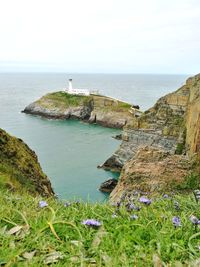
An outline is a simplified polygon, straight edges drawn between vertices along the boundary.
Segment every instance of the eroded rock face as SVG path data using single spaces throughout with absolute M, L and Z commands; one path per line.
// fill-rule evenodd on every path
M 34 194 L 38 193 L 43 196 L 53 196 L 54 194 L 51 184 L 47 176 L 43 172 L 41 168 L 36 155 L 22 140 L 15 137 L 8 135 L 4 130 L 0 129 L 0 186 L 5 186 L 8 188 L 12 188 L 12 190 L 25 190 L 29 192 Z
M 187 130 L 186 135 L 186 143 L 189 154 L 190 155 L 196 153 L 198 157 L 198 158 L 200 162 L 200 74 L 188 79 L 186 85 L 191 89 L 186 115 L 186 126 Z
M 116 202 L 120 200 L 121 195 L 125 192 L 131 192 L 137 190 L 141 190 L 146 192 L 150 192 L 154 191 L 159 192 L 170 188 L 174 183 L 181 184 L 189 173 L 192 168 L 192 164 L 187 156 L 179 155 L 172 155 L 167 151 L 152 147 L 147 146 L 145 147 L 140 147 L 137 152 L 135 156 L 125 164 L 123 168 L 121 173 L 119 182 L 111 194 L 110 197 L 111 202 Z
M 139 129 L 133 130 L 135 129 L 124 129 L 122 136 L 122 140 L 123 140 L 118 150 L 104 163 L 102 167 L 107 170 L 118 171 L 122 170 L 121 169 L 127 161 L 131 159 L 137 152 L 139 148 L 140 147 L 146 145 L 150 146 L 165 149 L 163 150 L 170 152 L 168 153 L 174 154 L 176 149 L 177 139 L 173 137 L 169 137 L 163 136 L 160 132 L 146 129 L 139 130 Z
M 141 145 L 146 146 L 150 146 L 162 149 L 169 152 L 173 155 L 177 149 L 177 145 L 182 146 L 182 150 L 184 150 L 185 144 L 185 135 L 186 129 L 185 120 L 185 116 L 187 109 L 190 95 L 191 87 L 187 83 L 176 91 L 165 96 L 159 99 L 153 107 L 146 111 L 144 113 L 141 117 L 135 119 L 127 123 L 123 130 L 122 137 L 122 142 L 119 148 L 102 166 L 103 168 L 118 171 L 122 168 L 126 161 L 134 157 L 138 150 Z

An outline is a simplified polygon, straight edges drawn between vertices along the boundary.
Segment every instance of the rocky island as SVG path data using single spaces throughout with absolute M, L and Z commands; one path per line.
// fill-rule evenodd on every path
M 143 113 L 133 108 L 132 108 L 131 104 L 109 97 L 100 95 L 92 95 L 87 96 L 79 95 L 73 95 L 63 91 L 53 93 L 49 93 L 38 100 L 31 104 L 26 107 L 23 112 L 29 114 L 39 115 L 47 118 L 62 119 L 64 120 L 69 119 L 77 119 L 85 121 L 91 123 L 96 123 L 103 126 L 108 127 L 119 128 L 123 128 L 127 123 L 130 124 L 134 117 L 134 109 L 136 113 Z

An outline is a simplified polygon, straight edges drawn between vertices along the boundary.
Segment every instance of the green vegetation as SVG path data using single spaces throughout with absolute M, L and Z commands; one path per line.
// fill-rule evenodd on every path
M 180 184 L 179 184 L 175 187 L 179 190 L 192 190 L 198 188 L 200 183 L 200 176 L 196 173 L 192 173 L 190 174 L 186 177 L 185 178 L 184 182 Z
M 70 106 L 76 106 L 85 105 L 89 104 L 92 99 L 92 97 L 90 96 L 72 95 L 65 92 L 60 91 L 60 92 L 51 93 L 46 95 L 41 99 L 43 102 L 44 98 L 45 100 L 49 100 L 53 101 L 54 105 L 59 107 L 59 106 L 63 104 L 67 107 Z
M 6 266 L 44 266 L 48 263 L 54 266 L 111 266 L 115 267 L 120 266 L 176 266 L 182 266 L 181 262 L 187 266 L 192 265 L 200 255 L 200 229 L 198 225 L 191 222 L 191 214 L 200 218 L 200 208 L 193 195 L 183 196 L 177 195 L 153 198 L 151 205 L 146 205 L 138 201 L 136 196 L 134 202 L 136 206 L 141 206 L 141 211 L 128 210 L 123 204 L 117 211 L 115 207 L 108 204 L 93 204 L 74 202 L 69 205 L 61 201 L 53 199 L 46 199 L 48 206 L 43 208 L 39 207 L 39 202 L 42 198 L 32 196 L 25 194 L 23 196 L 0 190 L 0 265 L 6 264 Z M 91 217 L 101 222 L 102 226 L 96 229 L 84 225 L 80 222 Z M 175 216 L 181 219 L 181 226 L 174 226 L 171 219 Z M 131 219 L 130 215 L 137 215 L 136 219 Z M 115 212 L 116 216 L 112 216 Z
M 15 190 L 19 190 L 23 187 L 28 191 L 32 193 L 37 193 L 35 192 L 43 193 L 47 195 L 51 194 L 52 190 L 48 179 L 44 173 L 43 173 L 41 168 L 38 162 L 36 154 L 20 139 L 11 136 L 1 129 L 0 130 L 0 186 L 1 186 Z
M 185 143 L 178 143 L 176 147 L 176 149 L 175 153 L 178 155 L 184 154 L 183 153 L 185 149 Z

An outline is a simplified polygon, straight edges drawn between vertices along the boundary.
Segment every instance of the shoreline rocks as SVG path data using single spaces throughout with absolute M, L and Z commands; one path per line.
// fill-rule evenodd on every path
M 110 193 L 113 191 L 116 186 L 118 181 L 116 179 L 112 178 L 112 179 L 107 180 L 101 184 L 99 190 L 103 192 Z

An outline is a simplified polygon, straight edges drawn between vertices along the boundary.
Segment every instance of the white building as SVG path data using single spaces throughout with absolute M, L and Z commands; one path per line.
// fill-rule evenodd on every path
M 69 85 L 67 90 L 66 88 L 66 91 L 68 94 L 81 95 L 89 96 L 90 94 L 90 90 L 86 89 L 74 89 L 72 86 L 72 79 L 69 79 Z

